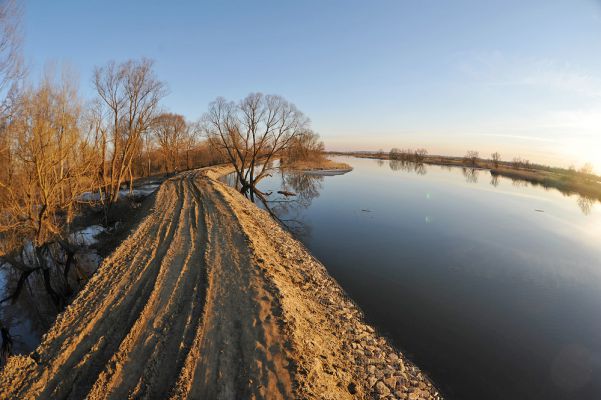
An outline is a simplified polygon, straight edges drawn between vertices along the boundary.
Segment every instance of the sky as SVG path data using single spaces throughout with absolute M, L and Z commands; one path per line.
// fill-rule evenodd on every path
M 253 92 L 283 95 L 311 118 L 313 129 L 320 134 L 328 150 L 370 150 L 425 147 L 432 154 L 462 155 L 468 150 L 478 150 L 483 157 L 498 150 L 506 160 L 519 156 L 531 161 L 567 167 L 591 162 L 601 174 L 601 0 L 511 0 L 281 1 L 109 1 L 29 1 L 24 6 L 24 50 L 32 80 L 40 77 L 47 65 L 66 65 L 78 74 L 83 98 L 94 97 L 91 78 L 94 67 L 115 61 L 144 57 L 154 59 L 157 76 L 168 84 L 169 92 L 163 103 L 165 108 L 196 121 L 218 95 L 236 101 Z

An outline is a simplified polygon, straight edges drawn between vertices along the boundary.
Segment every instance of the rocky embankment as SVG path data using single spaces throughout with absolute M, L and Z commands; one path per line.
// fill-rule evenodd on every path
M 295 360 L 298 364 L 296 375 L 299 398 L 329 398 L 334 399 L 351 398 L 402 399 L 442 399 L 432 382 L 413 364 L 391 346 L 389 342 L 364 321 L 362 313 L 327 272 L 324 266 L 312 256 L 304 246 L 276 223 L 267 212 L 260 210 L 231 188 L 222 185 L 218 190 L 226 196 L 249 239 L 250 245 L 257 257 L 257 264 L 277 287 L 283 310 L 283 317 L 293 341 L 292 347 Z M 220 170 L 216 170 L 209 173 L 214 179 L 220 175 Z
M 363 321 L 361 313 L 319 262 L 298 242 L 265 213 L 235 191 L 216 180 L 228 169 L 214 168 L 183 173 L 166 181 L 158 191 L 153 209 L 114 253 L 105 259 L 98 271 L 69 307 L 60 315 L 35 352 L 27 356 L 12 356 L 0 376 L 0 398 L 53 399 L 121 399 L 125 398 L 216 399 L 264 398 L 269 399 L 439 399 L 440 395 L 425 375 Z

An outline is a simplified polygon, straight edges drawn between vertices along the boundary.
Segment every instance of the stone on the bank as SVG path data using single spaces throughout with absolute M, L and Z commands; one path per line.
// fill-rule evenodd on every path
M 392 389 L 395 389 L 397 385 L 398 380 L 397 377 L 391 376 L 386 378 L 385 377 L 384 381 L 387 386 Z
M 375 389 L 378 394 L 384 396 L 386 396 L 390 394 L 390 390 L 382 381 L 378 381 L 375 386 Z

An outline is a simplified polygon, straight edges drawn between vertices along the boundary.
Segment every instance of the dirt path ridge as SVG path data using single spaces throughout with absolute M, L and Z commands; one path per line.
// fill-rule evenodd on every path
M 388 399 L 441 399 L 440 395 L 426 376 L 363 321 L 362 314 L 316 259 L 263 211 L 217 180 L 227 169 L 214 168 L 183 173 L 166 181 L 158 191 L 153 209 L 113 254 L 104 261 L 98 271 L 69 307 L 61 314 L 32 355 L 11 357 L 0 375 L 0 399 L 6 399 L 313 399 L 379 398 Z

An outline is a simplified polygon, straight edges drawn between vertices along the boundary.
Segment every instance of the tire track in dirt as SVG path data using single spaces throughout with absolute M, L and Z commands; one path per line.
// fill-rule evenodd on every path
M 245 236 L 236 218 L 223 198 L 217 196 L 212 182 L 205 179 L 194 180 L 194 185 L 198 185 L 196 193 L 208 205 L 205 213 L 208 232 L 207 257 L 209 276 L 209 289 L 202 335 L 198 344 L 200 359 L 196 364 L 192 378 L 177 383 L 190 398 L 292 398 L 291 376 L 287 351 L 284 347 L 286 341 L 269 309 L 279 301 L 263 290 L 261 278 L 258 273 Z M 231 371 L 225 375 L 222 371 Z
M 345 399 L 358 398 L 441 399 L 436 389 L 423 373 L 364 322 L 361 313 L 320 263 L 263 211 L 217 180 L 227 167 L 185 172 L 164 182 L 156 195 L 154 207 L 134 231 L 103 263 L 94 276 L 44 337 L 35 354 L 11 357 L 0 375 L 0 399 L 290 399 Z
M 130 237 L 105 261 L 95 276 L 47 334 L 37 351 L 38 362 L 31 357 L 13 357 L 0 376 L 0 398 L 90 399 L 157 398 L 246 398 L 256 397 L 287 398 L 292 397 L 291 378 L 284 352 L 279 346 L 282 341 L 275 320 L 261 321 L 265 299 L 257 299 L 261 291 L 252 267 L 252 257 L 233 215 L 220 203 L 215 203 L 206 178 L 200 180 L 195 172 L 188 172 L 166 181 L 159 190 L 153 210 Z
M 103 265 L 101 273 L 108 279 L 93 279 L 71 307 L 63 313 L 58 324 L 46 336 L 51 340 L 44 340 L 38 351 L 43 367 L 44 376 L 31 387 L 36 395 L 42 398 L 83 398 L 98 375 L 105 367 L 147 302 L 152 289 L 156 284 L 159 264 L 158 260 L 163 259 L 176 230 L 176 224 L 165 213 L 162 217 L 153 214 L 133 236 Z M 183 205 L 181 198 L 167 207 L 173 216 L 180 213 Z M 163 202 L 165 197 L 173 197 L 176 188 L 168 188 L 168 192 L 162 195 Z M 85 327 L 80 331 L 71 331 L 81 326 Z M 55 340 L 54 332 L 58 330 L 58 336 Z

